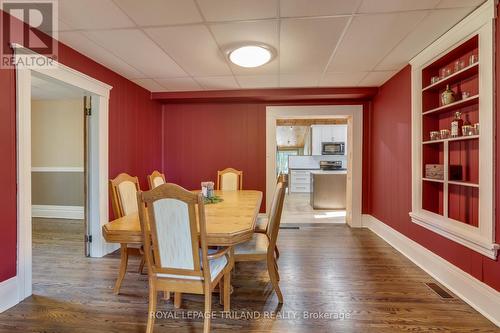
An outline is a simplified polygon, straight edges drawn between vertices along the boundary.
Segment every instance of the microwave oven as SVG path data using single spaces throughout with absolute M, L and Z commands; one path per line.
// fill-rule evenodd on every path
M 322 142 L 322 155 L 345 155 L 345 143 L 343 142 Z

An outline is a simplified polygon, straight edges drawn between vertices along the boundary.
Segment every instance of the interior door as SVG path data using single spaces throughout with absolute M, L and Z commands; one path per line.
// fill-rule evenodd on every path
M 92 241 L 92 237 L 90 233 L 90 225 L 88 220 L 90 215 L 89 210 L 90 205 L 89 202 L 89 193 L 88 189 L 89 185 L 89 161 L 90 161 L 89 157 L 90 137 L 89 133 L 90 127 L 90 119 L 91 115 L 92 103 L 91 96 L 84 96 L 83 108 L 84 126 L 84 196 L 85 200 L 84 215 L 84 233 L 85 231 L 84 240 L 84 250 L 85 256 L 90 257 L 90 242 Z

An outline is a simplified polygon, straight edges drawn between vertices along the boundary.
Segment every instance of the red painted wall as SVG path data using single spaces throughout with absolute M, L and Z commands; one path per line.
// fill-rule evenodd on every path
M 110 92 L 109 115 L 109 176 L 113 177 L 122 172 L 127 172 L 140 178 L 142 187 L 146 188 L 147 184 L 145 176 L 155 169 L 161 169 L 162 160 L 161 155 L 161 106 L 158 102 L 150 100 L 150 92 L 64 45 L 59 43 L 59 61 L 64 64 L 108 84 L 114 87 Z M 0 69 L 0 151 L 2 155 L 2 162 L 0 166 L 0 210 L 2 214 L 0 218 L 0 282 L 16 275 L 16 231 L 17 227 L 16 214 L 16 141 L 15 74 L 13 70 Z M 0 11 L 0 20 L 6 14 Z
M 243 184 L 244 188 L 260 190 L 265 193 L 266 181 L 266 107 L 274 103 L 251 103 L 217 102 L 208 103 L 165 104 L 163 115 L 164 139 L 164 170 L 168 180 L 190 189 L 199 188 L 201 181 L 216 181 L 217 171 L 229 166 L 244 171 Z M 363 104 L 366 115 L 370 104 L 362 101 L 332 101 L 328 102 L 306 101 L 288 103 L 288 105 L 341 104 Z M 363 210 L 368 205 L 368 197 L 363 202 Z M 265 197 L 260 210 L 265 211 Z M 368 163 L 369 159 L 365 157 L 363 163 Z M 362 153 L 367 156 L 367 149 Z M 368 193 L 367 187 L 363 192 Z
M 465 247 L 436 234 L 411 222 L 408 214 L 411 210 L 411 68 L 407 66 L 382 86 L 373 101 L 373 107 L 369 116 L 370 148 L 369 158 L 370 162 L 369 180 L 370 196 L 369 210 L 373 216 L 480 280 L 500 291 L 500 263 L 483 256 Z M 497 241 L 500 241 L 500 222 L 497 217 Z M 497 175 L 500 170 L 500 165 L 497 164 Z
M 173 182 L 190 189 L 200 188 L 200 181 L 216 181 L 217 171 L 228 167 L 232 167 L 243 171 L 243 188 L 254 189 L 265 192 L 266 174 L 266 135 L 265 104 L 248 104 L 216 103 L 214 104 L 169 104 L 164 106 L 163 120 L 164 128 L 164 169 L 167 180 Z

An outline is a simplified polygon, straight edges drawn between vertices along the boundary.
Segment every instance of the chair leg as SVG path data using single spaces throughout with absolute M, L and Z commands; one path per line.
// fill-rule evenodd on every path
M 182 297 L 182 293 L 178 292 L 175 292 L 174 295 L 174 307 L 178 309 L 179 308 L 181 307 Z
M 219 289 L 219 304 L 222 305 L 224 304 L 224 278 L 221 278 L 218 285 Z
M 231 281 L 231 273 L 230 271 L 226 273 L 225 273 L 223 277 L 224 282 L 223 283 L 223 303 L 225 313 L 230 311 L 230 307 Z
M 122 282 L 126 273 L 128 262 L 128 251 L 127 244 L 121 244 L 120 255 L 121 253 L 121 259 L 119 273 L 117 280 L 115 284 L 114 291 L 115 294 L 119 294 L 121 285 Z
M 153 332 L 156 313 L 157 297 L 157 293 L 153 279 L 149 279 L 149 299 L 148 316 L 148 320 L 147 324 L 146 333 L 151 333 Z
M 279 259 L 280 255 L 280 253 L 276 244 L 274 251 L 275 251 L 276 259 Z
M 145 259 L 144 255 L 142 255 L 141 260 L 138 271 L 139 274 L 143 274 L 143 272 L 145 264 Z
M 274 261 L 275 270 L 278 282 L 279 280 L 280 282 L 280 276 L 278 266 L 276 261 Z
M 280 304 L 283 303 L 283 296 L 279 286 L 278 275 L 275 264 L 274 260 L 274 256 L 270 255 L 272 256 L 268 256 L 267 263 L 268 269 L 268 273 L 270 277 L 271 282 L 274 288 L 278 298 Z
M 209 333 L 210 331 L 211 317 L 211 303 L 212 293 L 210 289 L 206 287 L 205 294 L 205 310 L 204 325 L 203 332 L 205 333 Z

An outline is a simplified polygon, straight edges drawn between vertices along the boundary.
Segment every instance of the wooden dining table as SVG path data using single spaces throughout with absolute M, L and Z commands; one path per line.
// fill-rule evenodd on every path
M 209 246 L 223 246 L 232 247 L 238 244 L 251 240 L 253 236 L 256 220 L 261 204 L 263 195 L 261 191 L 251 190 L 242 190 L 238 191 L 214 191 L 215 195 L 223 199 L 222 202 L 209 204 L 205 204 L 205 208 L 207 240 Z M 103 236 L 107 242 L 112 243 L 129 244 L 142 244 L 143 238 L 138 214 L 130 214 L 109 222 L 102 227 Z M 127 255 L 126 251 L 121 251 L 121 263 L 120 274 L 114 291 L 117 292 L 126 270 Z

